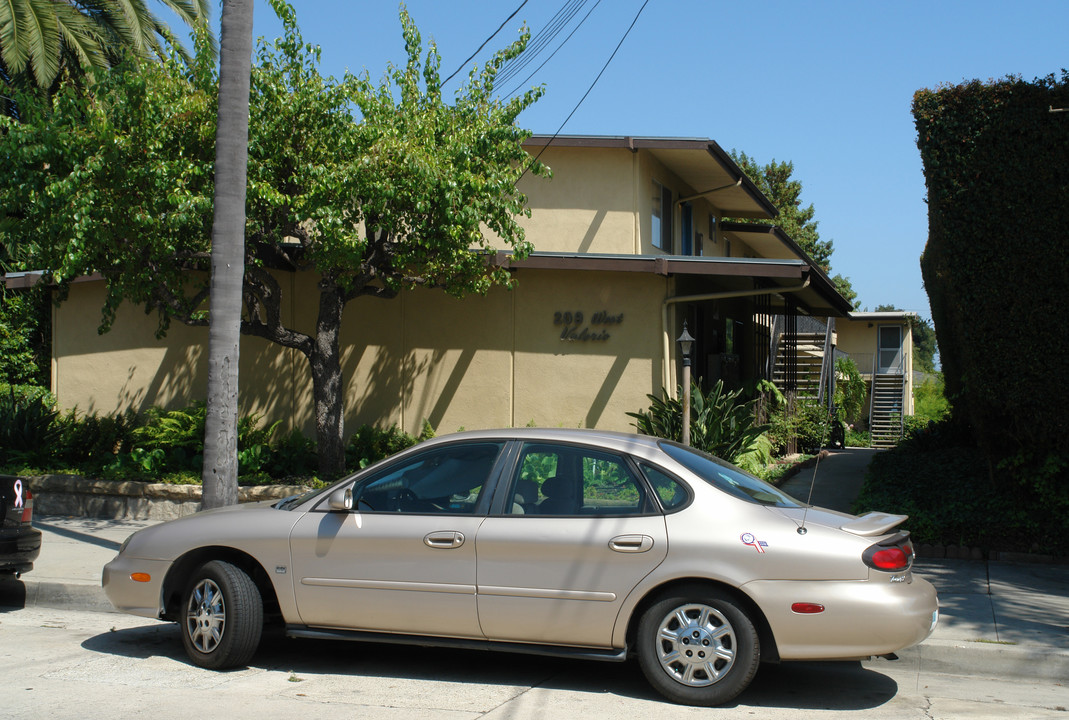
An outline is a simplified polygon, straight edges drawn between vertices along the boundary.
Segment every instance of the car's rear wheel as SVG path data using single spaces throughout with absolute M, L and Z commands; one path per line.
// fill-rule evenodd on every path
M 727 594 L 708 588 L 695 586 L 672 593 L 657 601 L 644 612 L 638 627 L 637 647 L 640 666 L 651 685 L 671 701 L 689 705 L 712 706 L 728 702 L 744 690 L 755 675 L 760 659 L 760 647 L 756 629 L 744 610 Z
M 183 599 L 182 634 L 184 648 L 192 662 L 204 668 L 219 669 L 245 665 L 251 659 L 259 644 L 263 623 L 263 608 L 261 596 L 256 585 L 244 571 L 229 563 L 216 560 L 202 565 L 192 576 Z

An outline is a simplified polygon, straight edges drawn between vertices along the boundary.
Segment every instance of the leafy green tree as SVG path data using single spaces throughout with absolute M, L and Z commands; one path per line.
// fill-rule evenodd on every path
M 437 49 L 432 45 L 424 57 L 419 33 L 405 10 L 400 14 L 408 62 L 390 68 L 378 87 L 365 75 L 324 78 L 317 72 L 319 49 L 302 42 L 291 8 L 282 14 L 284 38 L 260 47 L 251 82 L 242 331 L 300 352 L 308 361 L 312 378 L 321 478 L 341 473 L 345 457 L 339 333 L 344 307 L 356 297 L 394 298 L 402 288 L 439 288 L 457 296 L 509 282 L 509 272 L 485 261 L 497 241 L 523 258 L 531 249 L 515 216 L 528 213 L 525 196 L 514 185 L 525 169 L 544 176 L 549 168 L 531 160 L 519 144 L 530 134 L 515 125 L 518 114 L 542 95 L 541 87 L 504 102 L 494 95 L 498 69 L 526 47 L 527 34 L 471 73 L 450 104 L 443 101 Z M 99 79 L 94 100 L 66 90 L 28 107 L 26 123 L 0 118 L 0 156 L 14 158 L 14 170 L 0 177 L 0 242 L 33 235 L 40 244 L 39 261 L 62 286 L 75 277 L 98 271 L 108 284 L 101 329 L 108 329 L 121 302 L 128 302 L 158 311 L 161 334 L 172 320 L 206 327 L 213 174 L 216 77 L 202 38 L 191 70 L 178 62 L 127 64 Z M 283 287 L 275 273 L 314 271 L 319 295 L 314 331 L 285 325 Z
M 253 0 L 224 0 L 221 21 L 221 54 L 216 142 L 213 228 L 212 226 L 210 321 L 209 327 L 208 380 L 202 480 L 204 508 L 235 504 L 238 500 L 238 419 L 239 357 L 242 287 L 244 271 L 244 238 L 247 173 L 249 108 L 253 23 Z
M 821 239 L 817 228 L 819 223 L 815 219 L 815 209 L 812 203 L 803 207 L 801 197 L 803 183 L 793 178 L 794 168 L 793 163 L 772 161 L 764 166 L 745 153 L 732 150 L 731 157 L 780 212 L 774 220 L 758 220 L 754 222 L 777 225 L 827 273 L 831 273 L 831 258 L 833 251 L 833 241 Z M 857 293 L 853 289 L 849 279 L 841 275 L 835 275 L 832 280 L 840 294 L 856 307 Z

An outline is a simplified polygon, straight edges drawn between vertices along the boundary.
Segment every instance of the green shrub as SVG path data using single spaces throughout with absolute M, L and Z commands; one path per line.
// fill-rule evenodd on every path
M 959 423 L 948 420 L 913 431 L 894 448 L 877 454 L 873 459 L 863 487 L 854 507 L 855 512 L 874 510 L 910 515 L 907 525 L 915 542 L 1062 555 L 1069 553 L 1069 494 L 1065 490 L 1064 476 L 1066 465 L 1063 458 L 1044 462 L 1050 472 L 1043 481 L 1041 471 L 1022 482 L 1020 468 L 994 467 L 974 445 L 968 428 Z M 1038 471 L 1036 463 L 1025 461 L 1031 471 Z
M 274 478 L 311 477 L 316 474 L 318 467 L 315 441 L 305 436 L 300 430 L 294 429 L 272 445 L 272 453 L 266 468 L 267 473 Z
M 827 444 L 831 437 L 831 424 L 833 420 L 830 416 L 827 408 L 811 399 L 796 400 L 794 414 L 789 414 L 787 406 L 779 407 L 772 413 L 771 420 L 770 438 L 777 454 L 783 454 L 789 446 L 791 438 L 795 438 L 797 451 L 811 454 L 817 452 Z
M 848 423 L 856 422 L 864 411 L 868 392 L 867 384 L 861 375 L 854 361 L 846 356 L 835 361 L 836 379 L 834 403 L 839 409 L 839 418 Z
M 352 470 L 360 469 L 409 447 L 434 436 L 434 431 L 429 422 L 425 421 L 419 436 L 413 436 L 402 431 L 396 425 L 383 429 L 367 425 L 362 426 L 352 435 L 346 449 L 346 466 Z
M 108 465 L 114 463 L 117 456 L 129 453 L 132 449 L 133 431 L 138 418 L 133 412 L 104 416 L 96 414 L 79 416 L 76 408 L 58 417 L 58 424 L 60 429 L 59 436 L 53 456 L 60 464 L 92 473 L 98 472 Z
M 743 455 L 759 452 L 758 438 L 768 430 L 768 426 L 756 424 L 754 416 L 754 402 L 742 400 L 742 390 L 726 391 L 722 381 L 718 380 L 708 393 L 703 393 L 696 382 L 691 385 L 690 445 L 733 463 Z M 632 424 L 643 434 L 679 441 L 682 441 L 682 400 L 670 397 L 660 398 L 648 394 L 652 406 L 646 411 L 626 413 L 637 421 Z
M 941 373 L 926 378 L 920 385 L 914 385 L 913 393 L 914 399 L 914 415 L 926 421 L 940 421 L 950 412 L 950 404 L 944 394 L 944 381 Z
M 0 392 L 0 463 L 39 463 L 50 457 L 60 433 L 57 421 L 58 414 L 54 406 L 54 399 L 45 389 L 32 386 L 12 386 L 6 386 L 6 392 Z

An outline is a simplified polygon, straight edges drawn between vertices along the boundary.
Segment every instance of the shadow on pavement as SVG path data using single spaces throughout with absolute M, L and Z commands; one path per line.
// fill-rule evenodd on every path
M 266 631 L 258 651 L 248 669 L 286 673 L 308 678 L 319 675 L 327 675 L 480 685 L 514 686 L 597 694 L 609 694 L 646 701 L 665 702 L 646 682 L 636 662 L 606 663 L 493 652 L 341 641 L 298 640 L 285 637 L 280 629 Z M 898 693 L 897 682 L 856 662 L 821 662 L 761 666 L 752 685 L 730 707 L 740 704 L 765 707 L 806 709 L 861 710 L 882 706 Z M 185 656 L 177 624 L 160 623 L 141 627 L 118 630 L 86 639 L 82 647 L 98 653 L 137 659 L 166 658 L 189 667 L 191 672 L 210 672 L 193 667 Z

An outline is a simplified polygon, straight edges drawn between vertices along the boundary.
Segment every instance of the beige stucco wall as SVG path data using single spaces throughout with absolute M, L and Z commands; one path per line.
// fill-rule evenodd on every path
M 637 158 L 627 149 L 591 148 L 550 148 L 545 151 L 540 159 L 551 167 L 554 176 L 549 179 L 526 175 L 517 186 L 528 195 L 531 217 L 518 220 L 525 230 L 527 238 L 537 251 L 630 254 L 636 254 L 636 186 Z
M 878 330 L 881 325 L 895 325 L 902 328 L 903 343 L 902 347 L 906 388 L 906 405 L 905 412 L 908 416 L 913 413 L 913 380 L 912 376 L 913 362 L 913 340 L 909 323 L 904 320 L 875 319 L 863 318 L 858 319 L 838 318 L 836 322 L 837 340 L 837 348 L 841 351 L 849 354 L 857 366 L 859 371 L 865 379 L 871 381 L 877 349 Z
M 62 409 L 76 408 L 81 412 L 107 414 L 157 405 L 170 408 L 183 406 L 205 396 L 207 384 L 207 330 L 173 322 L 163 339 L 156 338 L 157 316 L 125 303 L 120 307 L 111 330 L 103 334 L 98 334 L 105 295 L 104 282 L 76 282 L 71 288 L 69 299 L 53 310 L 53 342 L 52 387 Z M 298 353 L 269 345 L 265 340 L 242 338 L 239 374 L 245 377 L 272 377 L 270 383 L 261 383 L 255 392 L 241 393 L 242 413 L 265 413 L 276 408 L 284 408 L 287 426 L 293 416 L 292 403 L 298 375 L 294 371 L 294 365 L 304 360 Z
M 654 246 L 651 233 L 654 181 L 670 188 L 676 198 L 693 195 L 701 190 L 688 186 L 646 150 L 635 152 L 625 148 L 550 148 L 539 158 L 551 167 L 554 177 L 547 179 L 526 175 L 518 187 L 528 195 L 531 217 L 518 220 L 537 251 L 657 255 L 665 252 Z M 717 232 L 709 236 L 709 214 L 721 219 L 719 211 L 704 197 L 692 200 L 695 243 L 701 233 L 701 254 L 710 257 L 725 256 L 727 246 Z M 675 247 L 671 251 L 678 252 L 681 218 L 680 207 L 675 202 L 672 217 Z M 736 239 L 732 247 L 733 257 L 753 256 L 752 251 Z
M 515 289 L 496 288 L 487 295 L 455 299 L 435 290 L 406 291 L 394 300 L 359 298 L 346 306 L 341 333 L 346 425 L 350 433 L 362 424 L 397 425 L 415 434 L 427 419 L 439 432 L 529 424 L 628 430 L 631 421 L 624 413 L 648 406 L 647 394 L 660 386 L 661 362 L 658 329 L 666 279 L 647 274 L 520 270 Z M 54 311 L 54 390 L 62 407 L 103 414 L 152 406 L 182 407 L 205 397 L 207 370 L 207 330 L 174 324 L 164 339 L 155 339 L 155 317 L 123 305 L 110 332 L 99 336 L 96 331 L 104 296 L 102 281 L 75 284 L 69 300 Z M 281 419 L 283 432 L 298 427 L 311 436 L 313 423 L 310 370 L 304 355 L 255 338 L 241 338 L 240 411 L 260 413 L 269 422 Z M 282 276 L 287 296 L 295 299 L 286 319 L 298 330 L 312 329 L 318 300 L 313 275 Z M 572 324 L 564 325 L 565 313 L 572 313 Z M 574 339 L 561 339 L 567 329 Z

